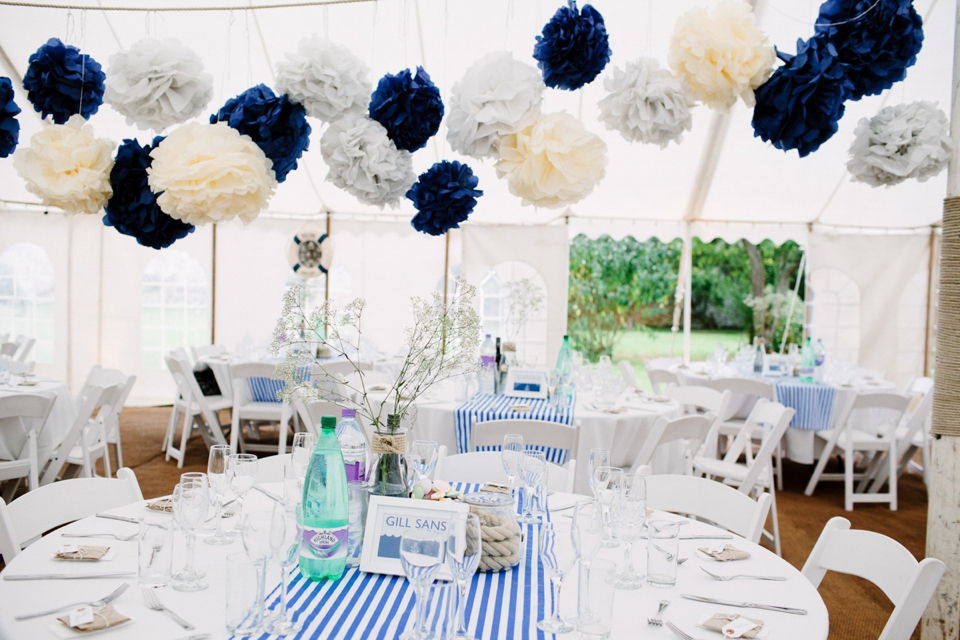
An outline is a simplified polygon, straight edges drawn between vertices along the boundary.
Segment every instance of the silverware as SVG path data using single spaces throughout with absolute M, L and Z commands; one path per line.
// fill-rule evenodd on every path
M 93 579 L 106 578 L 124 578 L 136 576 L 136 572 L 119 572 L 115 573 L 91 574 L 32 574 L 10 575 L 7 573 L 3 573 L 3 579 L 10 581 L 47 580 Z
M 697 639 L 684 632 L 671 622 L 666 620 L 666 627 L 683 640 L 697 640 Z
M 121 541 L 130 541 L 137 537 L 138 534 L 133 534 L 126 536 L 121 536 L 116 534 L 103 532 L 97 533 L 82 534 L 72 533 L 64 533 L 59 535 L 65 538 L 104 538 L 102 537 L 112 538 Z
M 259 486 L 255 485 L 254 484 L 253 489 L 254 489 L 271 499 L 279 503 L 283 503 L 283 500 L 279 497 Z
M 204 633 L 200 634 L 196 634 L 192 635 L 179 639 L 180 640 L 207 640 L 213 637 L 211 633 Z
M 759 603 L 731 601 L 688 594 L 681 594 L 683 598 L 704 602 L 744 608 L 753 608 L 774 611 L 799 615 L 807 615 L 808 611 L 804 609 L 764 604 Z
M 192 631 L 195 627 L 167 608 L 160 602 L 158 597 L 152 589 L 140 589 L 146 604 L 151 610 L 165 612 L 173 618 L 184 628 Z
M 659 604 L 658 612 L 657 612 L 656 616 L 648 618 L 647 621 L 649 625 L 658 626 L 663 626 L 663 621 L 661 617 L 660 617 L 663 611 L 669 606 L 670 602 L 667 600 L 662 600 Z
M 786 577 L 774 576 L 767 576 L 748 574 L 743 574 L 721 575 L 713 573 L 701 566 L 700 568 L 706 573 L 715 579 L 721 581 L 728 581 L 737 578 L 750 578 L 764 580 L 786 581 Z
M 121 521 L 135 524 L 139 524 L 139 520 L 133 518 L 122 516 L 104 513 L 97 513 L 96 517 Z
M 16 616 L 14 620 L 25 620 L 52 614 L 67 609 L 84 605 L 95 607 L 105 606 L 114 600 L 129 588 L 129 583 L 124 582 L 110 594 L 100 600 L 79 602 L 65 605 L 45 611 L 24 615 Z
M 711 539 L 733 539 L 734 535 L 724 534 L 701 534 L 699 535 L 683 535 L 679 536 L 679 540 L 688 540 Z M 640 539 L 647 539 L 647 536 L 641 536 Z

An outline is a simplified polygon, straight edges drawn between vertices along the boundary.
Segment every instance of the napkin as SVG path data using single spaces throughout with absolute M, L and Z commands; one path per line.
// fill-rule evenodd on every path
M 111 604 L 93 609 L 93 621 L 75 627 L 70 625 L 70 618 L 69 613 L 63 616 L 56 618 L 69 628 L 82 633 L 97 631 L 111 627 L 115 627 L 128 621 L 131 619 L 116 611 Z
M 173 510 L 171 498 L 162 498 L 151 502 L 147 503 L 146 508 L 157 511 L 170 512 Z
M 698 548 L 699 551 L 719 561 L 728 561 L 750 558 L 750 553 L 736 548 L 730 544 L 725 544 L 722 549 L 718 548 Z
M 701 626 L 712 630 L 721 632 L 728 637 L 757 638 L 763 630 L 764 621 L 758 619 L 746 618 L 736 614 L 717 613 L 710 618 L 704 621 Z M 742 618 L 758 626 L 757 627 L 744 632 L 740 635 L 736 635 L 728 634 L 723 632 L 723 627 L 732 622 Z
M 80 545 L 75 547 L 77 551 L 71 551 L 61 548 L 55 556 L 58 559 L 93 561 L 99 561 L 106 555 L 110 548 L 109 546 L 102 546 Z M 71 544 L 68 548 L 73 548 Z

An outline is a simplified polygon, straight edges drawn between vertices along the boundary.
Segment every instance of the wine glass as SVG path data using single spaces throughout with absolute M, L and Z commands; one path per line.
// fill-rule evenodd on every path
M 418 482 L 421 477 L 419 471 L 422 465 L 422 460 L 419 454 L 409 453 L 403 455 L 403 460 L 404 464 L 401 470 L 406 488 L 407 498 L 412 492 L 414 487 Z
M 533 515 L 533 494 L 546 471 L 545 451 L 529 449 L 522 454 L 519 466 L 519 474 L 524 485 L 523 500 L 524 506 L 522 515 L 518 521 L 528 524 L 536 524 L 540 522 L 539 516 Z
M 599 498 L 596 487 L 595 470 L 601 467 L 611 467 L 611 457 L 609 449 L 599 448 L 594 448 L 590 450 L 587 468 L 588 478 L 588 482 L 595 499 L 599 500 Z
M 288 610 L 287 589 L 290 568 L 298 564 L 302 542 L 301 509 L 298 505 L 291 509 L 277 504 L 273 510 L 279 512 L 280 518 L 271 518 L 271 527 L 282 526 L 283 532 L 271 531 L 270 539 L 272 544 L 277 543 L 273 550 L 273 556 L 279 564 L 281 571 L 281 597 L 280 608 L 277 615 L 268 622 L 265 630 L 272 634 L 283 635 L 294 633 L 300 630 L 301 624 L 293 620 L 293 612 Z
M 426 600 L 430 588 L 444 560 L 445 554 L 445 540 L 440 532 L 422 529 L 407 529 L 402 535 L 400 545 L 400 555 L 401 563 L 407 578 L 414 587 L 416 600 L 416 617 L 413 629 L 409 629 L 400 636 L 400 640 L 421 640 L 424 636 Z
M 446 560 L 451 571 L 457 588 L 456 598 L 451 600 L 456 602 L 456 615 L 455 620 L 456 630 L 451 640 L 477 640 L 472 636 L 468 635 L 465 620 L 465 608 L 467 597 L 467 587 L 478 567 L 481 556 L 481 533 L 479 517 L 473 513 L 467 513 L 458 516 L 454 524 L 454 535 L 447 539 Z
M 230 481 L 230 488 L 237 497 L 239 503 L 239 510 L 241 514 L 245 496 L 255 484 L 258 471 L 258 459 L 256 455 L 245 453 L 239 453 L 229 456 L 227 464 L 228 474 Z
M 577 505 L 574 510 L 573 519 L 573 542 L 579 563 L 578 590 L 578 606 L 577 625 L 593 621 L 596 617 L 589 611 L 589 572 L 591 564 L 602 545 L 604 527 L 603 510 L 599 502 L 595 501 L 588 501 Z
M 518 476 L 520 458 L 524 448 L 522 435 L 514 434 L 507 434 L 504 438 L 501 453 L 501 460 L 510 485 L 511 495 L 513 494 L 517 474 Z
M 635 542 L 640 536 L 646 517 L 646 491 L 644 478 L 638 472 L 625 477 L 620 491 L 615 497 L 611 506 L 611 519 L 615 536 L 624 543 L 624 568 L 616 573 L 614 587 L 624 589 L 639 589 L 643 583 L 644 575 L 637 572 L 633 564 L 632 549 Z
M 184 533 L 186 540 L 186 547 L 187 559 L 183 570 L 177 576 L 173 586 L 174 590 L 189 592 L 205 590 L 209 585 L 202 581 L 203 574 L 194 570 L 195 545 L 196 531 L 203 523 L 209 508 L 209 495 L 205 480 L 189 479 L 183 481 L 175 487 L 172 498 L 174 518 Z
M 291 458 L 291 463 L 302 487 L 308 470 L 313 451 L 316 445 L 317 437 L 315 434 L 308 432 L 298 432 L 293 435 Z
M 415 440 L 412 445 L 411 449 L 411 453 L 419 457 L 419 461 L 416 469 L 419 479 L 429 476 L 433 471 L 437 463 L 439 449 L 437 442 L 428 440 Z
M 249 558 L 256 564 L 260 565 L 257 588 L 260 618 L 263 619 L 263 611 L 267 563 L 274 553 L 274 549 L 280 548 L 285 534 L 285 524 L 281 515 L 282 510 L 275 507 L 274 509 L 255 511 L 242 517 L 241 536 L 244 548 Z
M 210 488 L 216 496 L 217 511 L 216 516 L 216 529 L 214 535 L 206 539 L 205 543 L 213 545 L 224 545 L 232 543 L 233 538 L 222 531 L 222 513 L 224 497 L 229 487 L 230 482 L 227 462 L 230 455 L 230 445 L 213 445 L 209 453 L 207 475 Z
M 603 544 L 603 548 L 615 548 L 620 544 L 612 537 L 610 527 L 610 508 L 616 496 L 619 492 L 623 479 L 623 470 L 616 467 L 605 466 L 594 469 L 594 491 L 603 509 L 605 522 Z
M 572 568 L 577 558 L 573 542 L 572 525 L 568 523 L 550 522 L 541 524 L 539 534 L 539 555 L 544 572 L 550 579 L 553 589 L 553 603 L 551 616 L 537 622 L 537 627 L 544 631 L 555 634 L 567 633 L 573 631 L 574 627 L 562 619 L 559 614 L 559 601 L 563 578 Z

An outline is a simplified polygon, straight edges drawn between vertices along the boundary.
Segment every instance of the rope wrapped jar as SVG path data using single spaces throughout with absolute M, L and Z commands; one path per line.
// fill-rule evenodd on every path
M 476 492 L 464 496 L 464 502 L 470 506 L 470 511 L 478 515 L 481 531 L 481 557 L 477 571 L 497 572 L 511 569 L 519 564 L 523 553 L 523 540 L 522 531 L 517 519 L 515 502 L 511 496 L 496 493 Z

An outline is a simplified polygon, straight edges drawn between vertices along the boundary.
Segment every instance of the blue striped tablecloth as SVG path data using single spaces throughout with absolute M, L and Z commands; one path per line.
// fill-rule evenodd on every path
M 457 453 L 468 452 L 474 422 L 511 419 L 524 420 L 538 420 L 551 421 L 570 426 L 574 425 L 574 413 L 576 398 L 574 397 L 564 406 L 559 409 L 550 404 L 550 400 L 532 399 L 523 399 L 501 395 L 478 394 L 459 406 L 455 413 L 457 448 Z M 564 465 L 567 451 L 543 447 L 531 447 L 545 450 L 548 461 Z M 519 404 L 531 407 L 528 411 L 519 412 L 513 411 L 513 407 Z M 481 449 L 498 449 L 498 447 L 482 447 Z
M 313 582 L 302 577 L 295 566 L 288 584 L 288 605 L 295 613 L 295 619 L 303 624 L 301 632 L 285 638 L 322 638 L 332 640 L 394 640 L 415 620 L 414 592 L 405 577 L 361 572 L 349 567 L 339 581 Z M 511 571 L 475 574 L 468 591 L 466 610 L 468 632 L 481 640 L 535 639 L 546 640 L 548 635 L 536 628 L 536 622 L 546 616 L 545 610 L 552 602 L 552 589 L 544 576 L 535 541 L 538 529 L 535 525 L 520 525 L 526 529 L 526 548 L 523 562 Z M 446 605 L 445 589 L 436 589 L 426 616 L 432 627 L 442 620 L 441 613 Z M 267 598 L 269 610 L 280 607 L 279 584 Z M 465 484 L 458 487 L 466 493 L 478 490 L 481 485 Z M 265 640 L 274 637 L 264 633 L 258 638 Z
M 815 430 L 825 430 L 830 428 L 836 395 L 836 388 L 830 385 L 805 383 L 800 382 L 799 378 L 792 377 L 778 381 L 775 386 L 778 402 L 788 407 L 794 408 L 797 412 L 789 426 L 802 429 Z

